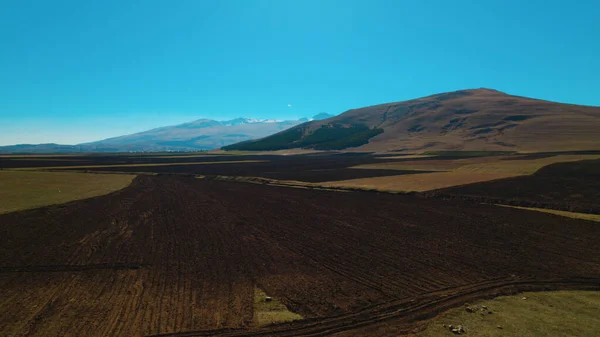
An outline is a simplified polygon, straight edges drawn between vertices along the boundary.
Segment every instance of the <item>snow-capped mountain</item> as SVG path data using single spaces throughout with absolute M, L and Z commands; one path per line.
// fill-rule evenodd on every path
M 308 118 L 293 120 L 261 119 L 244 118 L 237 118 L 232 120 L 220 121 L 208 119 L 201 119 L 177 125 L 161 127 L 133 134 L 116 137 L 94 142 L 75 145 L 43 144 L 35 145 L 25 144 L 0 147 L 0 152 L 9 153 L 13 152 L 26 153 L 92 152 L 158 151 L 187 151 L 215 149 L 238 142 L 265 137 L 278 132 L 308 121 Z M 316 118 L 325 117 L 322 113 Z

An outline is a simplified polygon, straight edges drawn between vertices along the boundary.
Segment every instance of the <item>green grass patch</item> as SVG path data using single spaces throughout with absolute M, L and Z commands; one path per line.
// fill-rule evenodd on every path
M 476 310 L 472 313 L 467 312 L 464 307 L 450 310 L 439 317 L 434 321 L 423 331 L 417 334 L 420 337 L 437 337 L 454 335 L 442 324 L 463 325 L 467 336 L 509 337 L 584 336 L 597 336 L 600 331 L 600 292 L 586 291 L 558 291 L 554 292 L 540 292 L 522 293 L 518 295 L 501 297 L 491 300 L 481 301 L 470 306 Z M 480 310 L 482 305 L 488 308 L 484 311 Z M 488 314 L 488 309 L 493 314 Z
M 265 292 L 259 288 L 255 288 L 254 301 L 254 323 L 258 326 L 263 326 L 275 323 L 286 322 L 303 319 L 303 317 L 288 310 L 286 306 L 276 299 L 271 297 L 270 302 L 266 300 L 267 296 Z
M 135 175 L 113 174 L 94 174 L 63 172 L 44 172 L 0 170 L 0 213 L 4 213 L 62 203 L 106 194 L 124 188 L 130 184 Z

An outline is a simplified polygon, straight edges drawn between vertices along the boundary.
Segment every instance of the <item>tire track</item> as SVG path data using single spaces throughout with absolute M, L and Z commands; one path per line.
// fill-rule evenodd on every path
M 512 294 L 524 291 L 546 291 L 556 289 L 573 289 L 600 290 L 600 279 L 583 279 L 545 280 L 534 280 L 500 281 L 488 282 L 428 293 L 423 295 L 382 304 L 364 311 L 336 317 L 309 320 L 292 324 L 285 324 L 273 326 L 267 329 L 245 330 L 222 330 L 187 332 L 170 334 L 152 335 L 146 337 L 190 337 L 213 336 L 229 337 L 240 336 L 325 336 L 344 331 L 348 331 L 394 319 L 399 320 L 393 323 L 405 327 L 403 332 L 408 333 L 424 321 L 435 316 L 441 312 L 465 302 L 483 298 L 494 297 L 503 294 Z

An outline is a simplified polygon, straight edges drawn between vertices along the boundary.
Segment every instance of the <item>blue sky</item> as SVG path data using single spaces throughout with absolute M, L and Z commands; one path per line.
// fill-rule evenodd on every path
M 66 1 L 0 0 L 0 144 L 54 142 L 68 144 L 95 140 L 203 118 L 225 119 L 240 117 L 291 119 L 323 112 L 338 114 L 348 109 L 467 88 L 488 87 L 514 94 L 577 104 L 600 105 L 600 1 L 424 0 L 357 1 L 311 0 L 286 1 L 120 0 L 82 0 Z

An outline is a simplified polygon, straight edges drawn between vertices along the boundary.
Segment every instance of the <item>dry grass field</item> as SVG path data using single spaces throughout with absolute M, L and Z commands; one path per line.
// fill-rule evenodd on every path
M 519 159 L 519 157 L 512 158 L 508 158 L 505 160 L 492 161 L 481 163 L 475 163 L 462 166 L 456 169 L 457 172 L 470 172 L 477 173 L 481 172 L 490 173 L 505 173 L 517 175 L 526 175 L 533 174 L 541 168 L 551 164 L 571 162 L 586 160 L 600 159 L 600 155 L 558 155 L 549 157 L 536 159 Z
M 600 159 L 563 163 L 556 163 L 543 167 L 531 175 L 521 176 L 498 180 L 446 188 L 424 193 L 430 196 L 448 199 L 461 198 L 476 202 L 517 206 L 535 208 L 544 208 L 579 213 L 600 214 Z
M 62 172 L 32 172 L 0 170 L 0 213 L 5 213 L 20 210 L 33 208 L 55 204 L 59 204 L 75 200 L 88 198 L 106 194 L 123 188 L 129 185 L 135 176 L 128 174 L 93 174 Z
M 600 214 L 591 214 L 572 212 L 558 210 L 541 208 L 514 206 L 497 204 L 497 206 L 508 207 L 533 211 L 549 213 L 552 214 L 575 219 L 580 219 L 592 221 L 600 222 Z
M 436 171 L 442 171 L 438 172 L 400 176 L 389 176 L 355 179 L 325 183 L 324 186 L 372 189 L 403 192 L 414 191 L 420 192 L 461 185 L 531 174 L 543 167 L 554 163 L 569 162 L 600 158 L 600 155 L 558 155 L 542 158 L 520 159 L 524 156 L 499 156 L 451 159 L 437 159 L 388 162 L 360 165 L 352 168 L 359 169 L 413 170 Z
M 420 157 L 416 156 L 400 156 L 396 157 L 380 157 L 381 162 L 368 164 L 359 165 L 352 167 L 358 169 L 385 169 L 408 170 L 439 171 L 451 171 L 466 165 L 479 164 L 489 162 L 495 162 L 499 161 L 499 158 L 507 158 L 505 157 L 472 157 L 466 158 L 435 158 L 438 156 L 424 156 Z M 387 159 L 418 159 L 420 160 L 384 161 Z M 427 160 L 422 160 L 423 158 L 427 158 Z
M 501 173 L 490 173 L 482 172 L 478 173 L 464 172 L 436 172 L 429 173 L 401 176 L 379 177 L 356 179 L 323 183 L 322 185 L 328 187 L 358 188 L 363 189 L 373 189 L 390 192 L 406 192 L 415 191 L 419 192 L 454 186 L 486 181 L 505 178 L 515 176 L 511 174 Z
M 417 337 L 440 337 L 454 335 L 447 329 L 449 324 L 463 326 L 468 336 L 504 337 L 508 336 L 531 337 L 562 336 L 597 336 L 600 331 L 600 292 L 584 291 L 558 291 L 554 292 L 528 292 L 512 296 L 504 296 L 471 304 L 470 307 L 475 309 L 473 313 L 467 312 L 464 307 L 453 309 L 441 315 L 430 324 L 425 331 L 418 333 Z M 484 305 L 488 310 L 481 310 Z
M 519 155 L 509 156 L 497 156 L 466 158 L 452 159 L 439 159 L 385 162 L 353 166 L 353 168 L 366 169 L 385 169 L 408 170 L 441 171 L 466 172 L 487 173 L 507 173 L 515 175 L 522 175 L 531 174 L 543 167 L 554 163 L 579 161 L 593 159 L 599 159 L 600 155 L 558 155 L 541 158 L 537 158 L 527 159 L 527 156 Z M 417 158 L 412 156 L 401 157 L 394 157 L 395 158 Z M 382 157 L 382 159 L 391 159 L 388 157 Z

